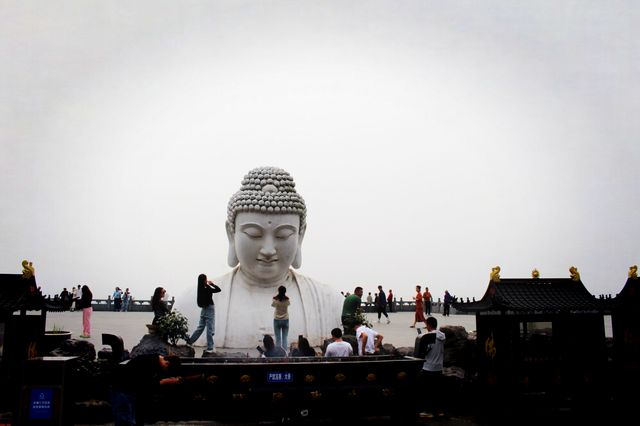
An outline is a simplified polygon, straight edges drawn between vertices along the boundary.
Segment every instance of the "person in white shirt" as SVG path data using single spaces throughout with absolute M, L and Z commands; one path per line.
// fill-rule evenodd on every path
M 424 363 L 418 379 L 422 389 L 442 389 L 443 385 L 443 372 L 444 346 L 446 338 L 445 334 L 441 331 L 437 329 L 437 321 L 435 317 L 431 316 L 426 319 L 427 330 L 429 331 L 420 339 L 425 341 L 424 350 Z M 434 391 L 432 396 L 428 402 L 427 407 L 431 409 L 439 418 L 445 415 L 445 403 L 440 392 Z M 431 418 L 435 415 L 431 412 L 422 412 L 419 417 Z
M 383 335 L 370 328 L 363 325 L 360 320 L 355 323 L 356 335 L 356 339 L 358 343 L 358 355 L 372 355 L 379 352 L 380 350 Z
M 346 342 L 342 339 L 342 330 L 339 328 L 334 328 L 331 332 L 333 342 L 328 345 L 325 352 L 325 357 L 347 357 L 353 355 L 353 351 L 352 347 L 350 343 Z
M 369 292 L 367 297 L 366 300 L 368 305 L 372 305 L 373 303 L 373 298 L 371 294 L 371 292 Z
M 72 288 L 72 302 L 70 310 L 73 312 L 76 308 L 76 303 L 79 297 L 78 294 L 78 290 L 75 286 L 73 287 Z

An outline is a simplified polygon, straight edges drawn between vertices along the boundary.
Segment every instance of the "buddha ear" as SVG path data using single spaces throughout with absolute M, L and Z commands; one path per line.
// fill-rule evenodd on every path
M 231 267 L 235 267 L 239 262 L 236 252 L 235 247 L 235 242 L 234 235 L 235 233 L 230 222 L 226 220 L 225 225 L 226 231 L 229 243 L 228 252 L 228 265 Z
M 295 269 L 299 269 L 301 265 L 302 261 L 301 247 L 302 243 L 306 230 L 306 225 L 301 228 L 298 239 L 297 248 L 296 254 L 292 263 L 292 267 Z

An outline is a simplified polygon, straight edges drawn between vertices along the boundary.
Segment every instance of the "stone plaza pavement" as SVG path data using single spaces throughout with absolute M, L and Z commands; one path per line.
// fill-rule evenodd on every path
M 102 332 L 118 335 L 123 338 L 125 348 L 131 350 L 147 332 L 146 324 L 150 324 L 153 318 L 153 312 L 93 312 L 91 338 L 87 339 L 93 343 L 97 351 L 103 347 L 101 339 Z M 389 313 L 391 323 L 387 324 L 383 315 L 381 322 L 377 324 L 377 315 L 372 313 L 366 314 L 369 321 L 373 324 L 373 328 L 384 336 L 383 343 L 389 343 L 397 347 L 413 347 L 417 332 L 415 328 L 408 328 L 413 323 L 414 313 L 410 312 Z M 72 332 L 72 338 L 78 339 L 82 332 L 82 312 L 47 312 L 46 330 L 51 330 L 55 328 Z M 456 325 L 463 326 L 468 332 L 475 331 L 475 315 L 455 315 L 444 317 L 440 314 L 435 314 L 439 326 L 446 325 Z M 251 356 L 258 356 L 257 350 L 253 348 L 234 349 L 228 351 L 247 353 Z M 196 356 L 199 356 L 200 350 L 205 348 L 196 347 Z M 196 324 L 190 324 L 190 333 L 195 328 Z M 424 327 L 424 323 L 418 323 L 416 327 Z M 220 352 L 227 352 L 227 350 L 215 349 Z M 330 330 L 327 330 L 327 337 L 330 337 Z

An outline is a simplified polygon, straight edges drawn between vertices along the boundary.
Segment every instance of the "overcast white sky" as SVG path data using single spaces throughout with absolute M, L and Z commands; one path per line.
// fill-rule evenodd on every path
M 211 2 L 189 1 L 0 1 L 0 273 L 20 273 L 22 259 L 32 260 L 45 294 L 78 284 L 89 284 L 96 297 L 106 297 L 116 285 L 131 288 L 134 297 L 147 298 L 158 284 L 177 296 L 203 272 L 214 278 L 227 272 L 226 205 L 248 169 L 268 164 L 290 171 L 309 209 L 301 272 L 345 292 L 360 283 L 370 292 L 379 284 L 409 298 L 416 283 L 427 284 L 437 298 L 447 289 L 454 295 L 479 298 L 485 291 L 491 267 L 501 265 L 503 277 L 528 277 L 535 266 L 544 277 L 567 277 L 570 265 L 578 266 L 585 286 L 594 294 L 617 293 L 625 282 L 629 265 L 640 262 L 639 190 L 640 4 L 636 1 L 227 1 Z

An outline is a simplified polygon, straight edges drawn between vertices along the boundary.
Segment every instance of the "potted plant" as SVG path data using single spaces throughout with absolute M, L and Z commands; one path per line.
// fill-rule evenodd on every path
M 161 336 L 164 340 L 169 342 L 172 345 L 177 345 L 178 340 L 181 339 L 188 341 L 189 337 L 188 330 L 188 320 L 181 313 L 174 310 L 159 318 L 155 326 L 155 333 Z
M 62 342 L 71 338 L 72 332 L 64 330 L 60 327 L 54 324 L 52 330 L 45 331 L 40 343 L 38 352 L 41 354 L 45 354 L 60 346 Z

